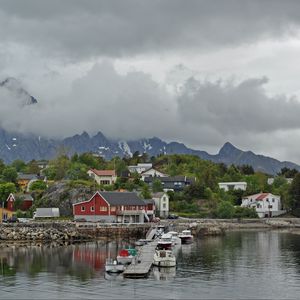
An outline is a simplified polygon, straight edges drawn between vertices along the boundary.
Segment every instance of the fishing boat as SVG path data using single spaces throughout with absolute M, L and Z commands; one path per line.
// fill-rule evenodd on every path
M 153 261 L 153 265 L 155 266 L 162 267 L 172 267 L 176 266 L 176 258 L 172 252 L 171 250 L 155 250 Z
M 158 241 L 157 244 L 157 249 L 160 250 L 170 250 L 172 247 L 172 235 L 168 233 L 165 234 L 164 233 Z
M 110 258 L 106 259 L 105 267 L 105 271 L 109 273 L 120 273 L 124 271 L 125 267 L 123 264 L 119 264 L 117 261 Z
M 193 242 L 193 235 L 192 235 L 190 230 L 184 230 L 177 236 L 181 239 L 181 243 L 184 244 L 189 244 Z
M 117 261 L 118 263 L 126 265 L 126 264 L 130 264 L 134 258 L 137 254 L 137 253 L 136 249 L 132 248 L 127 248 L 129 249 L 123 249 L 119 251 L 119 255 L 117 257 Z

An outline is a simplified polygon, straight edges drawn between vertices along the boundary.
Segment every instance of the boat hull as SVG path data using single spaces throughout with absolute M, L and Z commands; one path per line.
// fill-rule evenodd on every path
M 134 258 L 134 256 L 130 256 L 132 255 L 128 256 L 117 256 L 117 262 L 120 264 L 124 264 L 124 265 L 132 263 L 132 261 Z
M 193 243 L 193 237 L 192 236 L 190 237 L 184 236 L 186 237 L 180 237 L 181 241 L 181 244 L 189 244 Z
M 105 267 L 105 271 L 109 273 L 122 273 L 124 270 L 124 265 L 106 265 Z
M 174 260 L 154 260 L 153 263 L 154 266 L 161 267 L 175 267 L 176 265 L 176 261 Z

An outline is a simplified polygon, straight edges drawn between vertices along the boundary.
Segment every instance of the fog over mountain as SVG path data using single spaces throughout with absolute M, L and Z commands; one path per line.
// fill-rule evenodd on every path
M 115 1 L 90 0 L 56 1 L 45 3 L 35 0 L 29 0 L 25 2 L 0 1 L 0 127 L 7 132 L 38 136 L 48 139 L 61 140 L 85 131 L 92 137 L 100 130 L 109 139 L 127 141 L 156 136 L 169 143 L 173 141 L 181 143 L 192 149 L 202 149 L 210 153 L 218 153 L 221 146 L 228 141 L 242 149 L 246 149 L 282 160 L 300 162 L 299 151 L 300 122 L 298 117 L 300 110 L 298 75 L 300 70 L 299 58 L 300 44 L 300 1 L 273 1 L 245 0 L 212 1 L 192 0 L 187 2 L 178 0 L 154 1 L 135 0 Z

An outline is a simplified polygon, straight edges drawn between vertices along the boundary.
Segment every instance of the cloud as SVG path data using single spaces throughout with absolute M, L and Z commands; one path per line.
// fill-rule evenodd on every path
M 37 0 L 29 0 L 23 3 L 11 1 L 0 1 L 0 31 L 2 44 L 22 44 L 39 51 L 48 57 L 59 57 L 63 60 L 87 59 L 100 56 L 117 57 L 168 51 L 179 51 L 184 50 L 197 52 L 218 47 L 231 47 L 243 43 L 254 43 L 258 40 L 270 38 L 283 38 L 298 32 L 300 16 L 300 3 L 296 1 L 261 1 L 257 0 L 245 1 L 236 0 L 220 1 L 206 1 L 192 0 L 187 2 L 182 0 L 150 1 L 131 0 L 125 1 L 103 1 L 99 0 L 81 1 L 72 0 L 41 2 Z
M 300 129 L 299 112 L 300 114 L 300 102 L 294 97 L 287 97 L 283 95 L 273 96 L 268 96 L 265 91 L 264 86 L 268 82 L 268 78 L 253 78 L 243 81 L 236 85 L 231 82 L 224 82 L 220 81 L 212 82 L 201 82 L 196 80 L 192 77 L 185 84 L 178 99 L 178 109 L 182 122 L 188 123 L 198 127 L 210 125 L 208 126 L 225 135 L 266 133 L 267 132 L 271 133 L 280 130 Z

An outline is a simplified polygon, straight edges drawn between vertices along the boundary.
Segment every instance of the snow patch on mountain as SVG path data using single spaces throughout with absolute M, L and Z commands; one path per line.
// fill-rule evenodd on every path
M 118 144 L 119 148 L 124 152 L 122 153 L 129 155 L 131 158 L 133 155 L 129 146 L 127 142 L 125 141 L 119 141 Z

